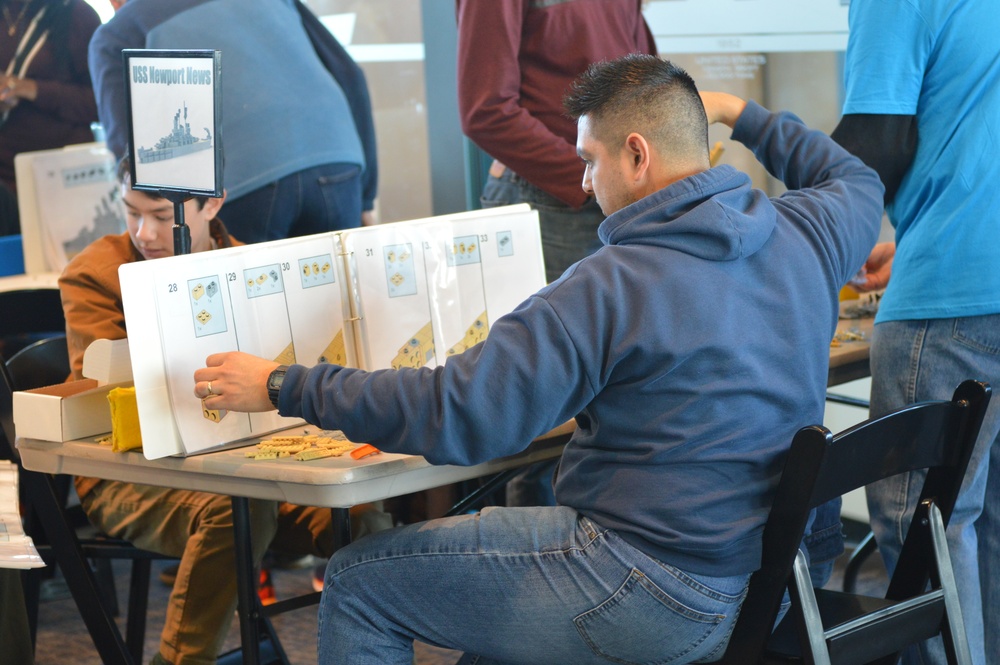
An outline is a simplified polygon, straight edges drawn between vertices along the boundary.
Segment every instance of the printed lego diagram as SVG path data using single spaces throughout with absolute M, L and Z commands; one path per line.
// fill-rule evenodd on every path
M 406 367 L 413 368 L 419 368 L 424 366 L 434 358 L 435 352 L 432 324 L 428 322 L 400 348 L 396 356 L 390 364 L 393 369 L 398 369 Z
M 318 358 L 317 361 L 320 364 L 326 364 L 347 365 L 347 352 L 343 329 L 340 329 Z
M 452 250 L 448 257 L 448 262 L 450 266 L 461 266 L 481 263 L 480 254 L 480 248 L 478 242 L 478 236 L 474 235 L 455 237 L 452 246 Z
M 417 288 L 412 247 L 409 243 L 384 246 L 383 251 L 389 298 L 416 295 Z
M 325 255 L 299 259 L 298 263 L 301 285 L 303 289 L 326 284 L 331 284 L 335 283 L 335 272 L 330 254 Z
M 447 356 L 458 355 L 478 343 L 486 339 L 489 329 L 487 316 L 487 312 L 483 311 L 481 315 L 469 326 L 463 339 L 448 349 Z
M 257 268 L 251 268 L 243 270 L 247 297 L 254 298 L 284 292 L 279 264 L 274 264 Z
M 498 257 L 509 257 L 514 256 L 513 233 L 508 230 L 506 231 L 498 231 L 496 235 L 497 241 L 497 253 Z
M 221 297 L 219 285 L 221 279 L 216 275 L 188 280 L 187 285 L 196 338 L 227 332 L 224 303 Z

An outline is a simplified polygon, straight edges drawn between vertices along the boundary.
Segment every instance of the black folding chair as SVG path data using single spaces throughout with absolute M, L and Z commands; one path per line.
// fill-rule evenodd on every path
M 138 548 L 126 541 L 99 534 L 91 538 L 79 539 L 73 534 L 72 550 L 77 546 L 85 558 L 94 561 L 96 572 L 95 582 L 110 615 L 117 615 L 118 607 L 110 560 L 123 559 L 132 561 L 127 614 L 125 644 L 134 662 L 141 663 L 144 640 L 152 560 L 174 558 Z M 58 335 L 40 340 L 23 348 L 6 362 L 0 357 L 3 384 L 0 388 L 0 414 L 4 423 L 3 439 L 0 443 L 0 457 L 16 460 L 17 454 L 13 447 L 12 393 L 16 390 L 26 390 L 65 381 L 70 371 L 65 335 Z M 67 534 L 86 520 L 82 515 L 75 519 L 65 510 L 69 477 L 35 473 L 21 468 L 22 486 L 25 490 L 26 528 L 35 539 L 40 553 L 49 565 L 57 561 L 55 549 L 60 537 L 52 538 L 48 531 L 63 526 Z M 41 577 L 39 569 L 25 575 L 25 595 L 32 638 L 36 636 Z M 81 606 L 81 612 L 94 613 L 94 609 Z M 71 573 L 65 571 L 68 583 Z
M 800 429 L 793 441 L 764 532 L 762 567 L 752 575 L 749 590 L 722 663 L 731 664 L 799 662 L 825 664 L 895 663 L 905 647 L 942 634 L 950 663 L 964 665 L 971 660 L 944 532 L 957 497 L 991 394 L 989 385 L 968 380 L 959 386 L 951 400 L 916 404 L 864 422 L 836 436 L 821 426 Z M 928 469 L 926 480 L 885 598 L 812 588 L 807 563 L 799 548 L 811 508 L 874 481 L 918 469 Z M 772 633 L 786 587 L 792 602 L 788 615 Z

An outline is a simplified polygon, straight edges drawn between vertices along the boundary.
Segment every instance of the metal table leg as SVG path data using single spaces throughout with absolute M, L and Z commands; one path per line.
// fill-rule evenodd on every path
M 249 498 L 232 496 L 238 603 L 237 609 L 240 624 L 243 664 L 248 665 L 259 665 L 259 642 L 260 638 L 258 605 L 256 595 L 256 584 L 254 578 L 254 569 L 250 528 Z

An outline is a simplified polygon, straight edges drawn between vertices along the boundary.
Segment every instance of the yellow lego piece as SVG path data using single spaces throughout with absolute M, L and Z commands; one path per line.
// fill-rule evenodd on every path
M 108 394 L 108 399 L 110 406 L 112 427 L 111 446 L 114 453 L 142 447 L 142 441 L 134 386 L 132 387 L 115 387 Z
M 220 422 L 227 415 L 228 411 L 226 410 L 214 409 L 210 409 L 205 406 L 203 399 L 202 407 L 203 417 L 216 423 Z
M 301 461 L 306 461 L 343 455 L 343 451 L 339 451 L 335 449 L 309 448 L 309 449 L 301 451 L 295 455 L 295 459 Z

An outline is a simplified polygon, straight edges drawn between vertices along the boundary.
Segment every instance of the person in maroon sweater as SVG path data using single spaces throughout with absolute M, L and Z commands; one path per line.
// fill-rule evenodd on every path
M 483 206 L 528 202 L 539 211 L 548 280 L 553 282 L 567 267 L 600 247 L 596 231 L 604 216 L 596 204 L 581 188 L 584 166 L 576 153 L 576 125 L 563 111 L 562 100 L 570 85 L 592 62 L 615 59 L 632 52 L 656 54 L 654 39 L 641 14 L 641 0 L 570 0 L 554 3 L 525 0 L 486 2 L 479 0 L 457 0 L 458 38 L 458 97 L 463 132 L 495 160 L 483 193 Z
M 458 27 L 458 100 L 463 133 L 494 159 L 481 198 L 483 208 L 526 202 L 538 211 L 547 281 L 556 281 L 568 267 L 602 247 L 596 230 L 605 217 L 595 200 L 581 188 L 585 166 L 576 151 L 577 124 L 564 113 L 562 102 L 573 81 L 594 62 L 613 60 L 630 53 L 656 54 L 655 40 L 641 13 L 642 0 L 565 0 L 561 2 L 543 2 L 539 0 L 456 0 Z M 507 505 L 555 505 L 552 483 L 553 463 L 540 463 L 520 473 L 507 486 Z

